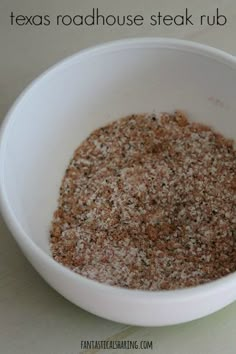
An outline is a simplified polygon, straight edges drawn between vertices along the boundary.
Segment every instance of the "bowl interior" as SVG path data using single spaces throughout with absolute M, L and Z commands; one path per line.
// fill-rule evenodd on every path
M 211 125 L 229 137 L 236 137 L 236 73 L 235 66 L 228 60 L 201 49 L 197 50 L 184 45 L 164 44 L 160 42 L 143 42 L 144 43 L 122 44 L 106 46 L 79 54 L 64 62 L 44 75 L 32 85 L 20 99 L 11 111 L 9 120 L 4 133 L 4 150 L 2 147 L 0 159 L 2 166 L 1 182 L 4 193 L 16 218 L 29 237 L 49 254 L 49 230 L 52 214 L 56 207 L 60 183 L 67 165 L 75 149 L 92 130 L 117 118 L 131 113 L 171 111 L 175 109 L 183 109 L 194 119 Z

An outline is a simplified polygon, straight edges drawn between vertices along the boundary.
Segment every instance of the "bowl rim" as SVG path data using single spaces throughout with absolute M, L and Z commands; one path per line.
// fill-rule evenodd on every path
M 52 75 L 80 60 L 86 60 L 86 57 L 90 57 L 94 55 L 100 55 L 114 51 L 132 48 L 167 48 L 188 51 L 205 56 L 210 57 L 236 69 L 236 57 L 228 53 L 210 46 L 190 41 L 172 38 L 158 37 L 140 37 L 138 38 L 128 38 L 104 43 L 84 49 L 59 61 L 41 74 L 28 85 L 17 98 L 7 113 L 2 123 L 0 131 L 0 211 L 10 231 L 18 244 L 18 239 L 31 251 L 39 256 L 45 263 L 56 271 L 61 272 L 67 277 L 86 286 L 99 289 L 107 293 L 125 296 L 135 296 L 136 300 L 142 301 L 148 299 L 149 301 L 180 302 L 200 296 L 204 297 L 217 292 L 223 289 L 236 286 L 236 272 L 231 273 L 221 278 L 197 286 L 172 290 L 161 290 L 157 291 L 130 289 L 120 287 L 98 282 L 80 275 L 62 265 L 53 259 L 51 255 L 47 253 L 34 242 L 23 228 L 14 213 L 9 202 L 4 186 L 4 154 L 11 126 L 16 118 L 14 112 L 25 96 L 29 94 L 33 88 Z

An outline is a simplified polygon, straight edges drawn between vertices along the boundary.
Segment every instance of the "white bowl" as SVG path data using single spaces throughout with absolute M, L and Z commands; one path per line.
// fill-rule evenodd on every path
M 211 125 L 229 137 L 236 137 L 236 59 L 230 55 L 218 50 L 194 43 L 176 40 L 151 38 L 118 41 L 83 51 L 63 61 L 42 75 L 30 85 L 18 99 L 8 114 L 2 127 L 0 146 L 0 192 L 2 212 L 8 226 L 25 255 L 35 268 L 48 283 L 67 299 L 85 309 L 102 317 L 123 323 L 148 326 L 167 325 L 189 321 L 210 314 L 236 300 L 236 273 L 207 284 L 182 290 L 153 292 L 124 289 L 98 283 L 76 274 L 51 259 L 49 248 L 49 230 L 52 214 L 56 207 L 60 183 L 65 169 L 74 150 L 85 137 L 94 129 L 112 120 L 134 112 L 171 111 L 177 108 L 186 110 L 192 118 Z

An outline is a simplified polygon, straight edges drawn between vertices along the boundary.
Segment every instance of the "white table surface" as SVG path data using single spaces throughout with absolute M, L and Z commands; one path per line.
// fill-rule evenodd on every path
M 61 59 L 83 48 L 105 41 L 127 37 L 148 36 L 164 36 L 188 39 L 208 44 L 222 49 L 236 55 L 236 0 L 230 0 L 165 0 L 59 0 L 0 0 L 0 119 L 2 119 L 17 96 L 28 83 L 44 70 Z M 24 257 L 1 219 L 0 224 L 0 354 L 80 354 L 80 341 L 102 339 L 152 340 L 154 348 L 152 352 L 162 354 L 236 354 L 236 302 L 222 310 L 208 317 L 182 325 L 159 328 L 148 328 L 132 327 L 111 322 L 94 316 L 71 304 L 47 285 L 34 270 Z M 97 28 L 57 27 L 53 25 L 43 28 L 28 26 L 19 27 L 10 25 L 9 18 L 10 12 L 27 15 L 36 14 L 65 14 L 88 13 L 92 7 L 97 7 L 106 13 L 126 14 L 135 12 L 148 16 L 162 10 L 162 13 L 177 14 L 187 7 L 196 16 L 213 13 L 217 6 L 228 17 L 228 24 L 223 27 L 202 27 L 198 26 L 186 27 L 152 27 L 148 26 L 124 28 L 106 27 L 101 26 Z M 124 353 L 124 350 L 104 351 L 106 353 Z M 104 352 L 102 351 L 87 351 L 87 353 Z M 129 353 L 139 352 L 130 349 Z

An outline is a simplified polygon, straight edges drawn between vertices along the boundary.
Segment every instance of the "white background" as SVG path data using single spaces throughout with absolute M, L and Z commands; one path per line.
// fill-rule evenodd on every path
M 180 38 L 196 41 L 220 48 L 236 55 L 236 0 L 230 0 L 176 0 L 96 0 L 0 0 L 0 119 L 2 119 L 17 96 L 28 83 L 44 70 L 61 59 L 83 48 L 106 41 L 128 37 L 147 36 L 164 36 Z M 154 348 L 153 353 L 164 354 L 236 354 L 236 302 L 224 309 L 206 318 L 182 325 L 163 328 L 147 328 L 131 327 L 101 319 L 82 310 L 69 303 L 47 285 L 32 268 L 21 253 L 9 232 L 0 218 L 0 354 L 75 354 L 80 353 L 80 341 L 102 339 L 152 340 Z M 11 10 L 16 15 L 49 15 L 54 18 L 57 14 L 89 14 L 93 6 L 106 14 L 141 14 L 146 18 L 158 13 L 173 15 L 181 14 L 187 6 L 195 19 L 204 14 L 213 15 L 217 7 L 227 16 L 228 22 L 225 27 L 190 26 L 151 27 L 147 23 L 140 27 L 58 27 L 53 24 L 48 27 L 11 26 L 9 17 Z M 98 351 L 88 351 L 85 353 L 94 353 Z M 118 349 L 115 353 L 124 353 Z M 138 351 L 128 350 L 133 353 Z

